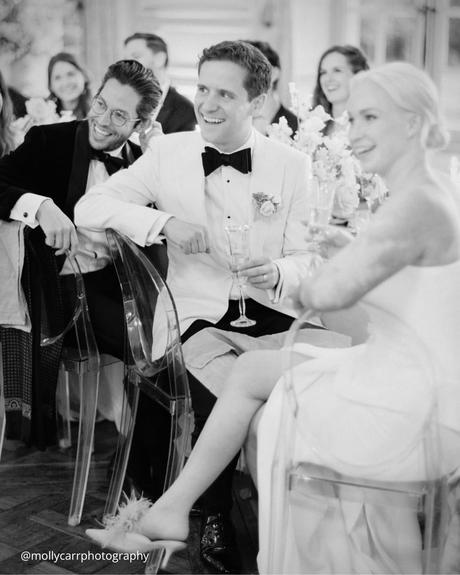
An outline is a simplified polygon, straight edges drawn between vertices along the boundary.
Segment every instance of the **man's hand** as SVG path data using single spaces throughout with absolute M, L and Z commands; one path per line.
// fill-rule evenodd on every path
M 279 280 L 279 272 L 278 268 L 274 262 L 268 258 L 256 258 L 239 267 L 238 270 L 242 275 L 247 277 L 250 284 L 260 289 L 270 289 L 275 288 Z
M 203 226 L 186 222 L 172 216 L 165 224 L 162 231 L 167 240 L 179 246 L 182 251 L 186 254 L 209 253 L 209 243 L 207 231 Z
M 60 255 L 69 250 L 71 255 L 75 255 L 78 247 L 78 239 L 75 227 L 71 220 L 59 209 L 51 199 L 46 199 L 40 206 L 36 214 L 36 218 L 46 237 L 45 243 L 51 247 L 57 250 L 55 255 Z
M 151 138 L 159 136 L 164 135 L 161 123 L 157 121 L 151 120 L 147 124 L 143 125 L 143 127 L 139 133 L 139 140 L 142 152 L 143 153 L 145 152 L 148 146 L 149 142 Z

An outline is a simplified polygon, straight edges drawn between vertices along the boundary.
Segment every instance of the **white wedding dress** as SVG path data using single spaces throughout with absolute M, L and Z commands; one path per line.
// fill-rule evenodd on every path
M 386 480 L 415 480 L 425 478 L 424 437 L 425 424 L 433 415 L 432 408 L 437 405 L 436 418 L 443 450 L 438 472 L 445 474 L 460 465 L 460 304 L 460 260 L 452 264 L 433 267 L 407 267 L 370 292 L 361 302 L 369 315 L 369 337 L 365 344 L 346 349 L 318 350 L 299 344 L 299 350 L 317 356 L 294 368 L 294 386 L 299 408 L 295 424 L 295 441 L 286 431 L 294 421 L 287 405 L 285 382 L 280 380 L 267 403 L 258 428 L 258 471 L 260 549 L 259 572 L 267 573 L 270 548 L 270 529 L 275 501 L 271 501 L 271 493 L 284 490 L 283 478 L 272 484 L 272 468 L 275 457 L 293 451 L 294 461 L 306 461 L 320 464 L 349 475 Z M 283 525 L 281 530 L 286 536 L 286 558 L 281 573 L 382 573 L 420 573 L 419 533 L 414 512 L 392 508 L 376 515 L 375 507 L 367 510 L 364 502 L 342 504 L 339 522 L 327 509 L 327 503 L 291 501 L 288 525 Z M 395 526 L 402 526 L 407 537 L 403 545 L 395 545 Z

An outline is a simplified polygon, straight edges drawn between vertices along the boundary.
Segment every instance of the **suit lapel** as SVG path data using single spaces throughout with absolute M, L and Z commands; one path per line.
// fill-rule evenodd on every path
M 90 159 L 90 148 L 88 138 L 88 121 L 81 121 L 77 127 L 75 135 L 71 174 L 70 174 L 66 204 L 66 210 L 69 215 L 70 213 L 72 220 L 74 215 L 73 213 L 74 207 L 79 198 L 85 193 L 86 189 Z

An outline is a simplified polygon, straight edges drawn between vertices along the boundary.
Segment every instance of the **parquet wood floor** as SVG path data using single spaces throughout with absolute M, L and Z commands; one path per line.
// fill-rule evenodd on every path
M 67 517 L 73 474 L 74 452 L 50 448 L 43 452 L 26 447 L 20 442 L 7 440 L 4 445 L 0 467 L 0 575 L 12 573 L 17 574 L 135 574 L 144 572 L 144 565 L 141 560 L 131 562 L 124 560 L 116 562 L 100 558 L 101 549 L 89 542 L 83 530 L 95 525 L 102 512 L 107 488 L 106 470 L 115 442 L 115 430 L 110 422 L 97 423 L 95 446 L 82 522 L 78 527 L 68 527 Z M 257 573 L 255 558 L 257 547 L 257 522 L 254 512 L 254 500 L 248 497 L 248 480 L 239 475 L 235 481 L 236 501 L 234 515 L 238 541 L 243 558 L 243 573 Z M 190 532 L 187 549 L 172 557 L 165 572 L 173 574 L 187 574 L 208 573 L 199 558 L 198 550 L 199 534 L 199 520 L 191 517 Z M 20 557 L 23 552 L 43 554 L 40 558 L 31 555 L 28 561 Z M 91 552 L 92 556 L 83 561 L 76 553 L 87 554 Z M 57 559 L 50 555 L 66 553 Z

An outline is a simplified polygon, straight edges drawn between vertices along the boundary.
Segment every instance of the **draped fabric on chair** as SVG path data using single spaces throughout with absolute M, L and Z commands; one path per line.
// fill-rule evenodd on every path
M 40 229 L 33 230 L 27 227 L 24 232 L 25 236 L 25 257 L 21 282 L 29 310 L 33 330 L 29 333 L 11 328 L 0 328 L 4 382 L 4 390 L 6 414 L 6 438 L 19 439 L 42 450 L 56 442 L 55 392 L 62 346 L 62 340 L 44 349 L 40 349 L 40 336 L 41 308 L 40 302 L 41 284 L 40 277 L 44 276 L 49 286 L 50 292 L 56 294 L 59 287 L 56 279 L 58 275 L 56 258 L 53 250 L 44 244 L 43 234 Z M 50 311 L 53 315 L 53 321 L 58 323 L 63 321 L 62 299 L 57 296 Z

